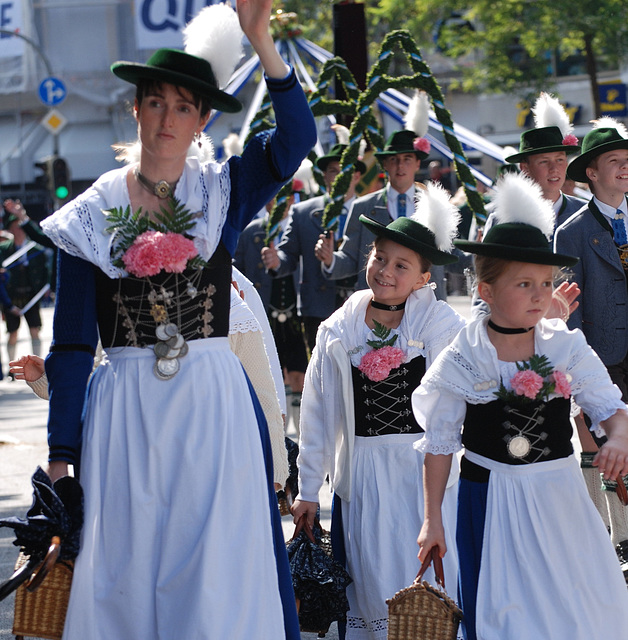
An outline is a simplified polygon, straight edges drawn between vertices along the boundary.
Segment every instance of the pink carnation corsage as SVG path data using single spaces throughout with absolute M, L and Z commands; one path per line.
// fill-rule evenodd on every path
M 127 271 L 137 277 L 147 277 L 156 275 L 163 270 L 169 273 L 181 273 L 185 270 L 188 260 L 196 257 L 198 253 L 193 241 L 180 234 L 172 232 L 165 233 L 149 230 L 136 237 L 133 243 L 122 256 L 122 260 Z
M 358 369 L 366 375 L 371 381 L 378 382 L 386 379 L 392 370 L 400 366 L 405 361 L 405 353 L 399 348 L 390 346 L 386 346 L 381 348 L 370 351 L 363 356 L 358 367 Z

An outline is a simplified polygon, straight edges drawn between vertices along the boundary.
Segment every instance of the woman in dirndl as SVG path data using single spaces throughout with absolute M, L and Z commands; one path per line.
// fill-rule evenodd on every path
M 593 462 L 607 479 L 628 472 L 628 409 L 602 363 L 579 330 L 570 331 L 563 320 L 544 318 L 552 302 L 553 283 L 559 267 L 573 266 L 579 258 L 553 253 L 549 244 L 554 228 L 554 211 L 536 184 L 522 176 L 508 174 L 498 183 L 495 207 L 497 221 L 481 243 L 459 240 L 454 244 L 474 254 L 478 292 L 490 307 L 490 315 L 469 323 L 432 364 L 412 398 L 415 417 L 425 426 L 426 434 L 417 445 L 425 454 L 426 521 L 419 536 L 420 560 L 436 547 L 441 556 L 457 550 L 460 574 L 459 592 L 466 640 L 594 639 L 623 638 L 628 634 L 628 593 L 610 537 L 589 495 L 573 449 L 570 397 L 593 418 L 593 428 L 609 436 Z M 446 540 L 440 506 L 452 456 L 462 448 L 455 550 Z
M 459 217 L 457 209 L 449 203 L 449 194 L 437 185 L 429 184 L 412 217 L 401 217 L 385 226 L 361 215 L 360 220 L 376 236 L 365 271 L 369 289 L 356 292 L 320 326 L 316 343 L 306 374 L 300 423 L 299 492 L 292 509 L 295 522 L 304 515 L 312 525 L 318 508 L 318 494 L 327 475 L 335 492 L 331 531 L 335 557 L 346 562 L 346 568 L 353 581 L 346 590 L 349 603 L 346 626 L 346 640 L 386 640 L 388 625 L 387 599 L 413 582 L 420 567 L 416 557 L 416 537 L 423 521 L 423 494 L 421 484 L 423 457 L 412 445 L 422 433 L 422 424 L 412 417 L 411 392 L 419 383 L 426 368 L 464 325 L 464 321 L 447 303 L 437 300 L 429 284 L 431 264 L 449 264 L 457 260 L 450 252 Z M 444 509 L 449 517 L 447 525 L 454 540 L 457 469 L 453 470 L 446 493 Z M 455 554 L 447 558 L 444 568 L 446 584 L 455 585 L 458 579 Z M 432 568 L 425 579 L 435 580 Z
M 184 30 L 185 51 L 160 49 L 145 64 L 118 62 L 111 67 L 117 76 L 137 86 L 134 108 L 141 148 L 139 163 L 106 173 L 85 192 L 43 222 L 42 227 L 60 250 L 53 343 L 45 364 L 50 387 L 49 472 L 53 480 L 67 473 L 69 463 L 78 467 L 85 496 L 85 518 L 81 551 L 77 559 L 63 640 L 255 638 L 299 638 L 298 622 L 274 491 L 268 432 L 258 400 L 228 340 L 232 257 L 240 231 L 291 176 L 316 140 L 313 118 L 293 70 L 278 55 L 269 31 L 271 0 L 237 0 L 237 14 L 225 4 L 205 8 Z M 224 165 L 187 156 L 188 148 L 200 140 L 212 108 L 235 113 L 242 105 L 219 87 L 226 84 L 241 53 L 242 31 L 260 57 L 276 117 L 276 129 L 253 137 L 240 157 L 231 157 Z M 106 356 L 87 385 L 98 337 Z

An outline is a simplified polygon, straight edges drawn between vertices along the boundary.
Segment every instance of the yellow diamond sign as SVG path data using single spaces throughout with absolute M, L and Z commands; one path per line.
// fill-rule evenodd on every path
M 51 109 L 46 115 L 41 122 L 42 126 L 44 126 L 51 134 L 56 134 L 67 124 L 67 120 L 59 111 L 55 109 Z

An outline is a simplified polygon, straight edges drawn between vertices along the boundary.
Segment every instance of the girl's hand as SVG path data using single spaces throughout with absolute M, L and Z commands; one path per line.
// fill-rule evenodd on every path
M 17 380 L 24 380 L 28 382 L 34 382 L 43 376 L 45 372 L 44 365 L 44 361 L 41 357 L 33 355 L 27 355 L 9 363 L 10 367 L 9 372 L 14 375 Z
M 602 446 L 594 458 L 592 464 L 597 467 L 607 480 L 622 480 L 617 476 L 623 476 L 628 475 L 628 435 L 624 434 L 613 434 L 609 438 Z
M 563 282 L 553 293 L 552 299 L 549 310 L 546 314 L 546 318 L 560 318 L 566 323 L 572 312 L 579 306 L 579 302 L 575 300 L 581 293 L 577 283 L 573 283 Z
M 307 517 L 308 524 L 313 527 L 317 511 L 319 506 L 317 502 L 313 502 L 301 500 L 296 500 L 291 508 L 291 512 L 293 516 L 293 522 L 296 524 L 300 517 L 305 513 Z
M 422 564 L 432 548 L 437 546 L 439 555 L 442 559 L 447 551 L 447 546 L 445 540 L 444 528 L 441 522 L 432 524 L 429 520 L 425 520 L 422 527 L 419 535 L 417 541 L 420 547 L 418 557 Z
M 250 40 L 264 36 L 269 30 L 270 18 L 272 7 L 272 0 L 237 0 L 236 7 L 241 27 L 244 33 Z

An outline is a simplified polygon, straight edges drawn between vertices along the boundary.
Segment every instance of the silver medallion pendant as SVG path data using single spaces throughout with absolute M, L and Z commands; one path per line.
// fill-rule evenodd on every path
M 157 377 L 162 380 L 169 380 L 177 374 L 180 368 L 180 364 L 177 358 L 170 359 L 158 358 L 154 365 L 154 372 Z
M 531 444 L 529 439 L 521 434 L 513 437 L 508 441 L 507 448 L 510 455 L 515 458 L 525 458 L 529 453 L 531 449 Z

